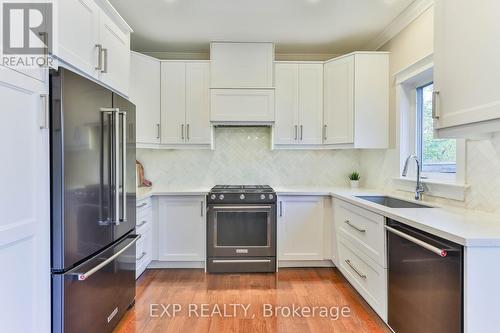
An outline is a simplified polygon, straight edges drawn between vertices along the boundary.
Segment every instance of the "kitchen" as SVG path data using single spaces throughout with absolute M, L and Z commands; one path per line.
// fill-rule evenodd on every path
M 500 32 L 499 4 L 492 0 L 475 3 L 465 0 L 327 1 L 323 0 L 185 1 L 56 0 L 2 3 L 4 23 L 0 94 L 6 121 L 1 124 L 2 151 L 8 158 L 2 166 L 8 190 L 3 191 L 0 257 L 6 269 L 0 283 L 4 299 L 0 318 L 5 332 L 289 332 L 496 332 L 499 325 L 500 270 L 495 263 L 500 253 L 500 183 L 500 93 L 494 87 L 500 76 L 500 50 L 495 42 Z M 31 32 L 31 38 L 19 38 L 18 25 Z M 19 20 L 21 10 L 30 19 L 26 29 Z M 30 56 L 43 61 L 41 66 L 26 65 Z M 34 46 L 23 45 L 34 38 L 40 42 Z

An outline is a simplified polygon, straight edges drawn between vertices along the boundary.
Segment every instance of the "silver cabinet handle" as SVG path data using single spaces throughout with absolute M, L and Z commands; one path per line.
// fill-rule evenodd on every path
M 365 233 L 366 231 L 365 229 L 361 229 L 352 224 L 349 220 L 347 220 L 343 222 L 347 223 L 346 224 L 355 230 L 361 233 Z
M 160 128 L 160 124 L 159 123 L 155 126 L 157 126 L 157 139 L 160 139 L 161 134 L 160 130 L 161 132 Z
M 447 255 L 447 250 L 445 249 L 441 249 L 418 239 L 414 237 L 400 231 L 389 226 L 385 226 L 385 229 L 392 233 L 405 239 L 430 251 L 436 254 L 441 257 L 446 257 Z
M 141 222 L 141 223 L 135 227 L 139 228 L 145 225 L 145 223 L 146 225 L 148 221 L 144 220 L 142 221 Z
M 102 45 L 100 44 L 96 44 L 95 47 L 98 51 L 98 63 L 96 67 L 95 66 L 95 70 L 100 71 L 102 71 Z
M 135 260 L 138 262 L 142 260 L 147 254 L 146 252 L 142 252 L 142 254 Z
M 181 124 L 181 139 L 184 140 L 184 124 Z
M 144 202 L 139 205 L 136 205 L 136 208 L 141 208 L 147 205 L 147 202 Z
M 204 202 L 202 199 L 201 203 L 200 208 L 201 206 L 200 212 L 200 216 L 203 217 L 204 215 Z
M 298 138 L 298 127 L 296 124 L 294 127 L 294 134 L 295 132 L 294 140 L 297 140 Z
M 135 235 L 134 239 L 122 249 L 109 258 L 97 265 L 91 269 L 84 273 L 70 273 L 67 275 L 76 276 L 78 281 L 83 281 L 85 280 L 104 267 L 113 261 L 129 248 L 137 242 L 141 237 L 141 235 Z
M 48 129 L 49 127 L 49 107 L 48 102 L 49 102 L 47 94 L 41 94 L 40 97 L 42 101 L 43 105 L 43 120 L 41 124 L 40 125 L 40 129 Z
M 300 139 L 302 142 L 303 138 L 303 125 L 300 125 Z
M 348 260 L 345 260 L 346 264 L 360 277 L 363 279 L 366 279 L 367 277 L 366 275 L 362 273 L 352 264 L 350 260 L 346 259 Z
M 280 217 L 284 216 L 283 215 L 283 208 L 282 201 L 280 201 Z
M 324 139 L 326 142 L 327 138 L 327 126 L 325 123 L 324 128 Z
M 102 68 L 101 73 L 107 73 L 108 71 L 108 49 L 106 48 L 102 48 L 102 53 L 104 57 L 103 66 L 103 70 Z
M 186 137 L 189 142 L 190 139 L 190 126 L 188 123 L 186 126 Z
M 438 107 L 439 103 L 438 102 L 440 91 L 436 90 L 434 92 L 433 90 L 432 108 L 432 118 L 437 120 L 440 117 Z

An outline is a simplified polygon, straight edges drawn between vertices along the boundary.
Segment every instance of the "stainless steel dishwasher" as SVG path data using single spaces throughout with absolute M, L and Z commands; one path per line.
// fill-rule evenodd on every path
M 457 244 L 389 219 L 386 226 L 388 245 L 388 324 L 395 333 L 463 333 L 463 247 Z

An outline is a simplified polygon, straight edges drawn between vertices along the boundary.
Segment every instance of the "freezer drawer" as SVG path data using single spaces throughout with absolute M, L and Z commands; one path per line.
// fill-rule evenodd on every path
M 136 242 L 140 236 L 136 235 L 129 235 L 116 244 L 93 257 L 65 274 L 52 274 L 53 307 L 52 312 L 54 333 L 85 333 L 92 332 L 107 333 L 113 330 L 127 309 L 133 304 L 135 296 L 135 282 Z

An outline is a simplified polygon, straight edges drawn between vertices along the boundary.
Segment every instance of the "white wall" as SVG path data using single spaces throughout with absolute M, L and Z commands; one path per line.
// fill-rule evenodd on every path
M 215 140 L 216 150 L 159 150 L 137 149 L 137 159 L 144 164 L 146 176 L 156 186 L 174 187 L 179 186 L 212 186 L 216 184 L 267 184 L 275 186 L 288 185 L 346 186 L 346 177 L 349 172 L 360 169 L 359 158 L 360 152 L 351 150 L 340 151 L 322 150 L 270 150 L 270 128 L 258 127 L 244 127 L 239 128 L 216 128 L 215 133 Z
M 396 147 L 396 112 L 395 89 L 393 75 L 413 63 L 433 52 L 433 8 L 431 7 L 379 50 L 391 52 L 390 59 L 391 86 L 390 93 L 390 141 L 393 148 L 382 151 L 362 151 L 360 157 L 362 171 L 365 181 L 363 185 L 368 187 L 394 191 L 392 184 L 392 178 L 398 176 L 399 170 L 399 152 Z M 464 202 L 426 197 L 427 200 L 484 211 L 500 213 L 500 133 L 489 140 L 473 141 L 468 141 L 466 147 L 466 183 L 470 185 Z M 412 195 L 399 192 L 400 194 Z

